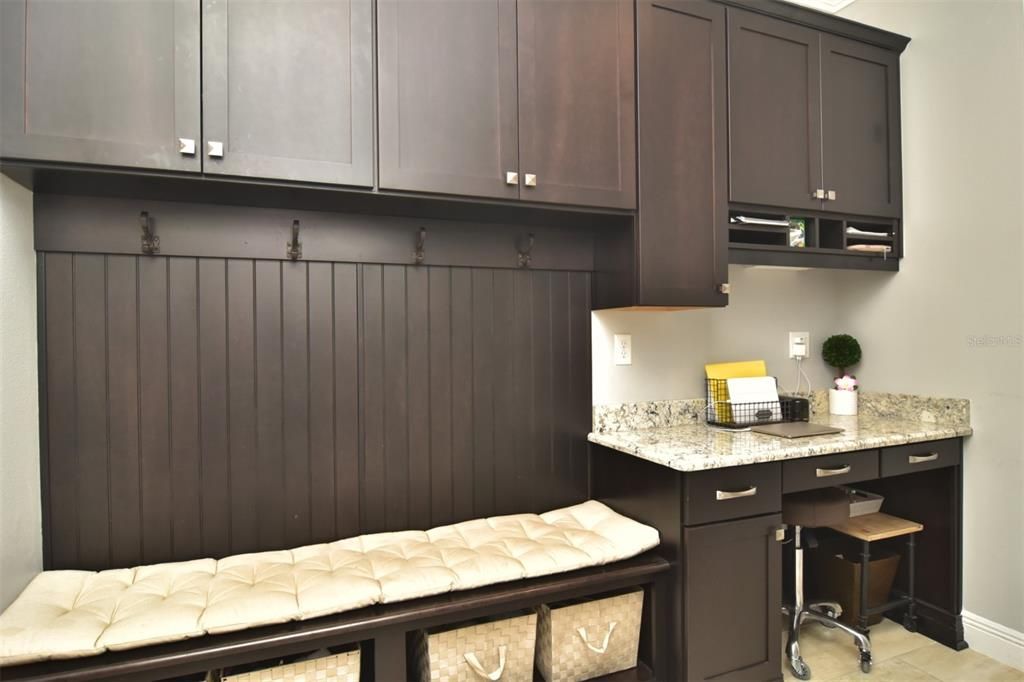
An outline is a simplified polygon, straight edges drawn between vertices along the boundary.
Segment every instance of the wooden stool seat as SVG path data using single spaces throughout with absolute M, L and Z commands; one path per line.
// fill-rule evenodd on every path
M 924 528 L 923 524 L 878 512 L 849 518 L 841 523 L 829 526 L 831 529 L 862 541 L 872 542 L 901 536 L 922 531 Z
M 861 542 L 860 597 L 858 619 L 859 629 L 866 634 L 868 630 L 868 620 L 870 616 L 881 614 L 899 607 L 907 607 L 903 618 L 905 629 L 916 632 L 915 569 L 915 535 L 924 529 L 923 524 L 879 512 L 849 518 L 839 523 L 829 525 L 830 529 L 854 538 Z M 906 596 L 875 607 L 868 607 L 870 554 L 870 544 L 875 541 L 885 540 L 907 535 L 908 587 Z

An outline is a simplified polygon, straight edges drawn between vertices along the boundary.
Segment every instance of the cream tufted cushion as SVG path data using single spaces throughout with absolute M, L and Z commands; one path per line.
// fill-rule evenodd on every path
M 429 530 L 375 534 L 293 549 L 96 572 L 50 570 L 37 576 L 0 618 L 0 665 L 11 665 L 54 658 L 71 658 L 218 633 L 333 614 L 383 602 L 394 602 L 604 564 L 633 556 L 659 544 L 657 531 L 618 514 L 599 502 L 591 501 L 539 515 L 525 514 L 475 520 Z

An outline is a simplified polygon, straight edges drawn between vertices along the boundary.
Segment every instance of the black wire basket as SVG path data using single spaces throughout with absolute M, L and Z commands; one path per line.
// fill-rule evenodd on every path
M 736 403 L 729 400 L 727 379 L 706 379 L 706 422 L 710 425 L 736 429 L 759 425 L 793 421 L 792 408 L 792 401 L 786 400 Z

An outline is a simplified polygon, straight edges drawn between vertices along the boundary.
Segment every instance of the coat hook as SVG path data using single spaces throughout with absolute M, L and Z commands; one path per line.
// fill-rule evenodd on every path
M 420 227 L 418 234 L 415 252 L 414 253 L 414 260 L 417 265 L 424 263 L 425 251 L 426 229 L 424 227 Z
M 291 241 L 286 244 L 286 254 L 289 259 L 294 261 L 302 258 L 302 245 L 299 240 L 300 224 L 300 220 L 293 220 Z
M 535 237 L 534 233 L 529 233 L 527 244 L 525 250 L 519 247 L 518 254 L 518 266 L 521 268 L 529 268 L 532 261 L 532 250 L 534 245 Z
M 141 239 L 141 249 L 143 254 L 152 255 L 160 252 L 160 239 L 155 233 L 147 211 L 140 212 L 140 225 L 143 233 Z

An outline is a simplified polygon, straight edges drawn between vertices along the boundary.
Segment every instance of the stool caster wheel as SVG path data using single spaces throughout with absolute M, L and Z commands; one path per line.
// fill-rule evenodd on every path
M 811 677 L 811 671 L 808 665 L 801 659 L 792 660 L 791 658 L 790 665 L 793 676 L 800 680 L 809 680 Z
M 863 673 L 869 673 L 871 669 L 872 665 L 872 661 L 871 652 L 867 651 L 860 651 L 860 668 Z

